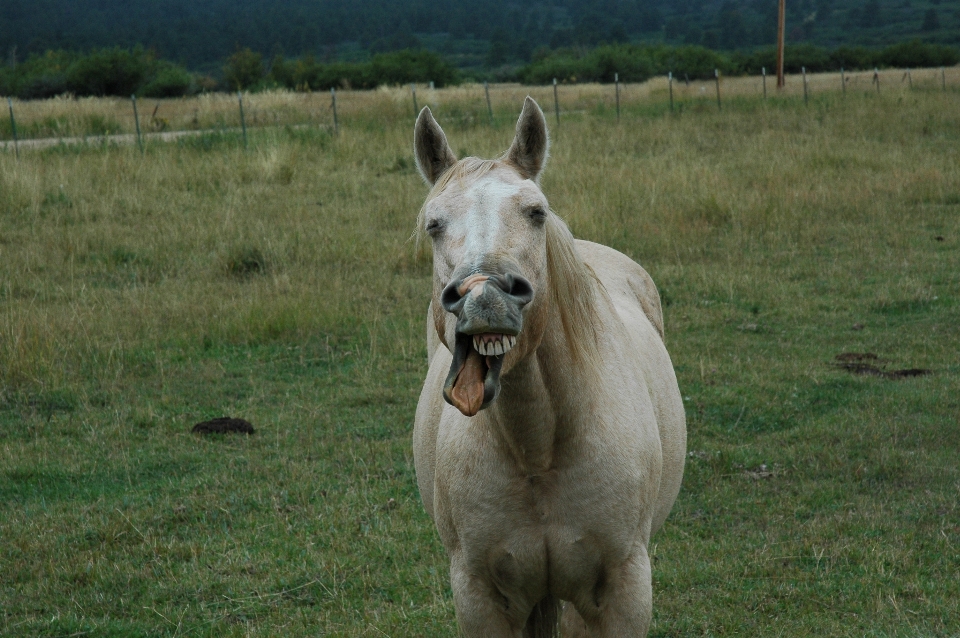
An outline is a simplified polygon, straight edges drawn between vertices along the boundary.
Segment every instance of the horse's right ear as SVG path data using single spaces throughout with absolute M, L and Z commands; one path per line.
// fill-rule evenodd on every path
M 537 103 L 528 95 L 525 100 L 522 112 L 516 126 L 516 137 L 504 157 L 517 168 L 523 177 L 537 182 L 546 164 L 549 147 L 549 141 L 546 124 L 546 119 Z
M 425 106 L 420 112 L 415 125 L 415 155 L 417 167 L 424 180 L 432 187 L 443 173 L 457 162 L 456 156 L 450 148 L 444 133 L 434 118 L 429 108 Z

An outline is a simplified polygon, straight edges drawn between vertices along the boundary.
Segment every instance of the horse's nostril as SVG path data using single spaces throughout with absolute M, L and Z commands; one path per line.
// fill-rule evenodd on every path
M 508 288 L 505 292 L 523 306 L 528 303 L 533 299 L 533 290 L 529 281 L 520 276 L 507 275 Z
M 462 297 L 459 292 L 459 281 L 455 280 L 448 284 L 442 292 L 440 301 L 445 310 L 453 313 Z

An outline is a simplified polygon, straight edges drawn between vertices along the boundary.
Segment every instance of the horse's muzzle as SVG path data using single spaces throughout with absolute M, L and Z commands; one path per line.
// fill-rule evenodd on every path
M 443 390 L 444 399 L 467 416 L 473 416 L 494 401 L 500 388 L 499 378 L 504 356 L 515 344 L 523 323 L 522 309 L 533 299 L 533 289 L 528 280 L 518 275 L 508 273 L 500 275 L 474 274 L 464 278 L 457 278 L 446 286 L 441 296 L 442 307 L 457 317 L 456 338 L 453 350 L 453 360 Z

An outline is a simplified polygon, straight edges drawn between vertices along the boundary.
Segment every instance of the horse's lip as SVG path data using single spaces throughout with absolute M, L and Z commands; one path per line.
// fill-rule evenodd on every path
M 459 409 L 465 416 L 472 417 L 478 412 L 488 407 L 496 398 L 499 392 L 500 384 L 499 380 L 505 355 L 482 355 L 473 348 L 473 335 L 457 332 L 451 364 L 443 389 L 443 396 L 446 401 Z M 485 370 L 483 381 L 483 396 L 482 403 L 476 411 L 469 413 L 458 406 L 452 398 L 452 391 L 458 378 L 472 352 L 482 357 Z

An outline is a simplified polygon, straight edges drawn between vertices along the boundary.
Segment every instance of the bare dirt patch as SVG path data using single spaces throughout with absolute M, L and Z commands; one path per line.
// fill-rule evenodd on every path
M 220 417 L 214 419 L 199 423 L 193 426 L 192 432 L 200 434 L 226 434 L 230 433 L 249 434 L 253 434 L 255 431 L 251 423 L 243 419 L 228 417 Z
M 864 353 L 846 352 L 836 356 L 831 365 L 857 375 L 866 376 L 875 376 L 887 379 L 897 380 L 901 379 L 928 375 L 932 374 L 932 370 L 915 368 L 891 370 L 884 369 L 886 362 L 873 353 Z

